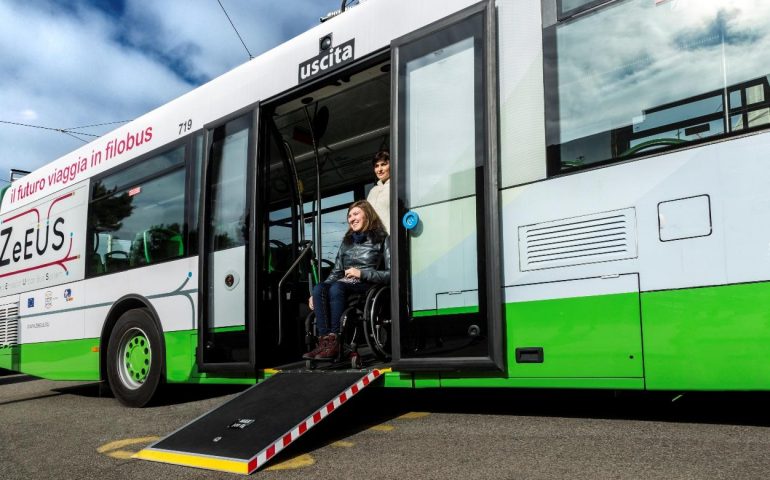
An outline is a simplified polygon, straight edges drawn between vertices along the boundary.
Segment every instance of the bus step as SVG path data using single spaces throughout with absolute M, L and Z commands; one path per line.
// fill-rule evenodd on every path
M 370 371 L 279 373 L 248 389 L 236 397 L 195 420 L 170 435 L 135 454 L 134 458 L 173 464 L 234 473 L 249 474 L 262 467 L 281 451 L 379 377 L 382 371 L 375 369 Z

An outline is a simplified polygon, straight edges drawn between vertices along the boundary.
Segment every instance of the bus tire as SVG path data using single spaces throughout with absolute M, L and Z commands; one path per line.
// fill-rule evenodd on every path
M 161 337 L 151 314 L 145 307 L 126 311 L 120 316 L 110 335 L 107 352 L 107 377 L 114 396 L 124 405 L 131 407 L 143 407 L 152 399 L 161 383 L 163 366 L 165 359 Z

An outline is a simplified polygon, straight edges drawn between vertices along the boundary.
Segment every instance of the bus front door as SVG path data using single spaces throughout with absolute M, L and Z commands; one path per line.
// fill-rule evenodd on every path
M 256 111 L 225 119 L 206 128 L 206 145 L 201 184 L 202 199 L 199 244 L 199 334 L 197 356 L 199 370 L 206 372 L 253 372 L 255 364 L 255 318 L 251 292 L 254 260 L 253 245 L 253 230 L 248 226 L 253 213 L 254 169 L 255 153 Z

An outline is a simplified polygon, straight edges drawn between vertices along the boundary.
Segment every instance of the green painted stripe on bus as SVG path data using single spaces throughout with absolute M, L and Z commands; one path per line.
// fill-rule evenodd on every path
M 197 330 L 186 330 L 182 331 L 165 332 L 164 337 L 166 352 L 166 380 L 170 383 L 189 383 L 197 371 L 196 364 Z
M 224 384 L 253 385 L 257 381 L 254 375 L 242 374 L 214 374 L 199 372 L 196 363 L 196 351 L 198 339 L 197 330 L 187 330 L 183 331 L 165 332 L 164 337 L 166 348 L 166 382 L 171 383 L 208 384 Z M 216 331 L 220 332 L 238 327 L 225 327 Z
M 235 325 L 237 326 L 220 327 L 212 329 L 213 334 L 214 333 L 219 333 L 240 332 L 244 332 L 247 328 L 243 325 Z
M 18 371 L 20 367 L 18 361 L 20 348 L 17 346 L 5 346 L 0 348 L 0 369 L 4 369 L 14 371 Z
M 511 303 L 506 305 L 506 327 L 508 371 L 508 377 L 544 378 L 642 378 L 644 374 L 641 337 L 641 325 L 638 293 L 629 293 Z M 516 349 L 543 348 L 543 363 L 519 363 L 516 359 Z M 597 387 L 601 386 L 603 380 L 598 380 Z M 591 386 L 591 382 L 587 381 L 585 386 Z
M 400 388 L 411 388 L 414 386 L 413 381 L 413 376 L 411 373 L 399 372 L 395 372 L 391 371 L 386 373 L 385 372 L 383 386 L 385 387 Z
M 495 378 L 478 378 L 446 377 L 442 375 L 440 382 L 440 387 L 453 388 L 553 388 L 576 389 L 601 389 L 624 390 L 644 390 L 644 379 L 640 378 L 507 378 L 503 377 Z
M 25 344 L 18 346 L 18 371 L 43 378 L 54 380 L 66 380 L 99 381 L 99 338 L 85 339 Z
M 506 304 L 506 331 L 509 378 L 531 378 L 536 386 L 569 386 L 565 378 L 581 379 L 579 383 L 587 388 L 604 388 L 608 378 L 645 378 L 639 387 L 653 390 L 770 390 L 770 321 L 770 282 L 651 292 L 607 295 Z M 516 363 L 516 348 L 543 347 L 544 363 Z M 464 386 L 484 386 L 490 379 L 453 380 Z
M 647 389 L 662 390 L 770 390 L 770 282 L 736 285 L 643 293 L 642 298 Z
M 416 318 L 420 317 L 424 317 L 444 315 L 451 315 L 464 314 L 479 313 L 479 306 L 465 306 L 463 307 L 456 307 L 431 310 L 413 311 L 412 316 Z

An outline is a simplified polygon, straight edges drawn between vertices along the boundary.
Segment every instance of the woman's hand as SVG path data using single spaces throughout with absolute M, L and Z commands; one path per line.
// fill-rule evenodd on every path
M 308 302 L 309 308 L 312 310 L 314 310 L 313 299 L 312 295 L 311 297 L 310 295 Z
M 360 279 L 361 277 L 361 272 L 359 269 L 355 268 L 350 268 L 345 270 L 345 277 L 348 278 L 353 278 Z

